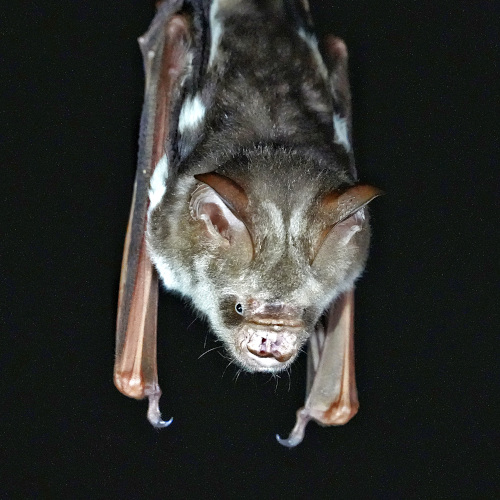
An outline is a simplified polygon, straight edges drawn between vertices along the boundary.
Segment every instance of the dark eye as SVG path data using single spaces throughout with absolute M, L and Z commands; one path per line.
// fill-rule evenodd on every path
M 242 315 L 243 313 L 243 307 L 241 303 L 237 303 L 235 306 L 235 309 L 238 314 Z

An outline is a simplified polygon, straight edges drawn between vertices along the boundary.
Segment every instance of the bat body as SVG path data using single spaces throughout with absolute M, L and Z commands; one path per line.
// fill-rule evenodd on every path
M 343 424 L 355 414 L 358 406 L 354 375 L 353 332 L 353 286 L 365 266 L 369 241 L 367 203 L 382 193 L 376 188 L 358 183 L 350 139 L 350 98 L 347 75 L 347 52 L 343 41 L 329 36 L 325 59 L 320 54 L 305 2 L 290 0 L 217 0 L 211 1 L 169 1 L 162 3 L 149 31 L 141 40 L 146 68 L 146 94 L 141 129 L 139 164 L 122 272 L 118 319 L 115 382 L 119 390 L 132 397 L 150 397 L 148 416 L 153 425 L 164 426 L 158 407 L 160 393 L 156 372 L 156 322 L 157 278 L 152 262 L 166 288 L 186 296 L 206 318 L 234 361 L 248 372 L 277 372 L 287 368 L 308 340 L 308 397 L 288 440 L 277 438 L 284 445 L 293 446 L 301 442 L 307 421 L 312 418 L 323 424 Z

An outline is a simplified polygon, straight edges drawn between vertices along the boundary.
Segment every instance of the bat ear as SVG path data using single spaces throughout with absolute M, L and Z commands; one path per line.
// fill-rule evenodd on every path
M 377 197 L 386 194 L 381 190 L 371 185 L 359 184 L 340 191 L 336 190 L 328 193 L 321 199 L 320 204 L 322 210 L 334 218 L 334 224 L 336 225 L 341 223 L 348 218 L 364 207 L 370 202 Z
M 237 247 L 242 256 L 248 256 L 250 261 L 253 255 L 253 243 L 244 221 L 247 216 L 248 199 L 243 189 L 231 179 L 216 173 L 209 173 L 194 176 L 202 183 L 192 192 L 190 204 L 190 214 L 196 220 L 204 220 L 209 237 L 223 246 L 228 247 Z
M 330 234 L 335 233 L 337 241 L 342 245 L 346 245 L 351 239 L 354 234 L 362 229 L 365 218 L 364 207 L 372 200 L 381 195 L 385 194 L 381 189 L 368 185 L 355 185 L 343 191 L 336 190 L 326 194 L 320 201 L 320 210 L 326 223 L 315 247 L 313 262 L 316 257 L 324 242 Z
M 243 188 L 233 180 L 223 175 L 213 172 L 193 176 L 198 180 L 211 187 L 222 199 L 235 215 L 243 221 L 248 221 L 248 198 Z

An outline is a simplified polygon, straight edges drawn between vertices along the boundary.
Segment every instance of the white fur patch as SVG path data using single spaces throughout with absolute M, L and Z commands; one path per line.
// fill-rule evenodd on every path
M 214 61 L 223 31 L 223 26 L 218 17 L 220 7 L 219 4 L 219 0 L 214 0 L 210 8 L 210 19 L 211 41 L 211 45 L 208 66 L 210 68 Z
M 351 145 L 349 141 L 348 134 L 347 122 L 346 118 L 343 118 L 336 114 L 334 114 L 333 118 L 333 122 L 335 133 L 335 137 L 334 142 L 341 145 L 345 148 L 347 152 L 351 152 Z
M 273 203 L 265 200 L 262 204 L 266 211 L 268 215 L 274 231 L 279 238 L 284 241 L 286 236 L 286 231 L 282 211 Z
M 190 295 L 195 303 L 196 307 L 208 316 L 212 318 L 218 318 L 217 300 L 214 296 L 214 290 L 209 279 L 207 279 L 207 270 L 210 258 L 207 254 L 195 260 L 194 264 L 195 266 L 196 284 Z
M 291 239 L 291 243 L 302 234 L 305 228 L 305 211 L 307 207 L 309 200 L 306 194 L 304 193 L 303 201 L 300 206 L 297 206 L 295 210 L 292 214 L 290 218 L 289 229 L 289 234 Z
M 150 203 L 148 211 L 148 214 L 160 203 L 166 191 L 166 183 L 168 176 L 168 159 L 165 153 L 158 163 L 155 168 L 152 176 L 150 180 L 150 184 L 149 195 Z
M 157 259 L 153 258 L 154 263 L 163 282 L 166 288 L 170 290 L 177 290 L 183 293 L 182 288 L 175 278 L 172 270 L 170 266 L 166 263 L 164 259 L 160 258 Z
M 298 29 L 298 35 L 304 40 L 309 47 L 315 59 L 319 69 L 320 73 L 325 80 L 328 78 L 328 72 L 318 48 L 318 42 L 315 36 L 307 34 L 303 28 Z
M 179 123 L 178 127 L 181 134 L 187 130 L 185 129 L 193 129 L 201 123 L 206 113 L 206 109 L 199 95 L 197 94 L 193 97 L 187 97 L 183 103 L 179 118 Z

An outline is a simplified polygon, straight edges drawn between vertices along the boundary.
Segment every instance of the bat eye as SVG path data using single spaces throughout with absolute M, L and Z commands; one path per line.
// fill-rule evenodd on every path
M 243 315 L 243 307 L 241 303 L 237 303 L 235 306 L 235 309 L 238 314 Z

